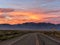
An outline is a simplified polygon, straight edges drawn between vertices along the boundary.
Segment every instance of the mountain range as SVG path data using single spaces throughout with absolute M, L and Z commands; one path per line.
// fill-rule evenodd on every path
M 59 30 L 60 28 L 60 24 L 56 24 L 48 23 L 37 23 L 29 22 L 29 23 L 17 24 L 13 25 L 7 24 L 0 24 L 0 30 L 46 30 L 55 29 Z

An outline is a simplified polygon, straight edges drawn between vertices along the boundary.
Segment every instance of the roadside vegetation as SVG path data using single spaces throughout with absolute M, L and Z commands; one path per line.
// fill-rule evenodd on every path
M 60 31 L 44 31 L 43 33 L 54 38 L 58 40 L 60 40 Z
M 26 31 L 16 30 L 0 30 L 0 41 L 2 41 L 14 38 L 20 36 L 21 36 L 28 33 L 43 33 L 44 34 L 52 37 L 60 40 L 60 31 L 54 31 L 56 30 L 52 31 L 28 31 L 24 30 Z
M 0 30 L 0 41 L 3 41 L 9 39 L 16 37 L 21 36 L 27 33 L 24 32 L 22 31 L 13 30 L 15 31 L 11 30 Z

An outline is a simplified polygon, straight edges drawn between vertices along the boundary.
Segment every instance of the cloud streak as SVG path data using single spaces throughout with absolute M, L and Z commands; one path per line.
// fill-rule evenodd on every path
M 49 10 L 51 11 L 46 11 L 43 13 L 47 14 L 52 13 L 56 13 L 60 12 L 60 10 Z
M 50 13 L 53 12 L 51 13 L 56 12 L 59 10 L 55 11 L 53 11 L 53 10 L 48 12 L 48 13 L 44 14 L 46 13 L 43 13 L 48 11 L 44 9 L 40 9 L 34 8 L 36 9 L 24 10 L 16 10 L 9 12 L 8 11 L 6 15 L 3 10 L 3 12 L 0 12 L 0 24 L 20 24 L 28 22 L 33 22 L 37 23 L 42 22 L 48 22 L 55 23 L 60 23 L 59 18 L 60 20 L 60 16 L 58 14 L 58 16 L 51 14 L 48 15 L 49 12 Z M 58 22 L 56 22 L 56 21 L 57 21 Z
M 60 4 L 59 6 L 60 2 L 57 0 L 12 0 L 14 1 L 10 0 L 6 1 L 8 0 L 3 0 L 1 1 L 0 2 L 0 8 L 1 6 L 0 11 L 0 24 L 5 24 L 3 23 L 8 24 L 20 24 L 28 22 L 33 22 L 37 23 L 42 22 L 47 22 L 56 23 L 60 23 L 59 18 L 60 20 Z

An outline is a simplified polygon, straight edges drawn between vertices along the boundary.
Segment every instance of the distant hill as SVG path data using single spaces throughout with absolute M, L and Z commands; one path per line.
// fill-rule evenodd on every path
M 35 23 L 31 22 L 29 23 L 17 24 L 13 25 L 5 24 L 0 24 L 0 30 L 47 30 L 55 28 L 55 29 L 59 30 L 60 28 L 60 24 L 56 24 L 48 23 Z

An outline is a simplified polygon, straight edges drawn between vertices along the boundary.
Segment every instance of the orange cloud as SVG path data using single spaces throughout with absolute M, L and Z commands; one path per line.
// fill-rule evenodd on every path
M 4 23 L 2 22 L 9 24 L 21 24 L 27 22 L 40 22 L 41 19 L 42 21 L 42 16 L 43 18 L 42 14 L 38 15 L 40 14 L 36 14 L 32 12 L 26 11 L 27 12 L 23 11 L 15 11 L 11 12 L 8 12 L 7 15 L 5 13 L 6 16 L 4 18 L 0 18 L 0 23 Z M 1 14 L 3 14 L 2 12 Z
M 42 22 L 51 22 L 52 21 L 53 23 L 52 19 L 53 21 L 53 18 L 49 19 L 51 17 L 52 17 L 56 18 L 57 16 L 56 15 L 44 13 L 42 9 L 41 10 L 39 9 L 33 10 L 35 9 L 31 10 L 20 10 L 9 12 L 5 13 L 7 14 L 2 14 L 5 12 L 0 12 L 0 24 L 20 24 L 28 22 L 33 22 L 37 23 Z M 49 20 L 50 20 L 50 21 L 49 21 Z

